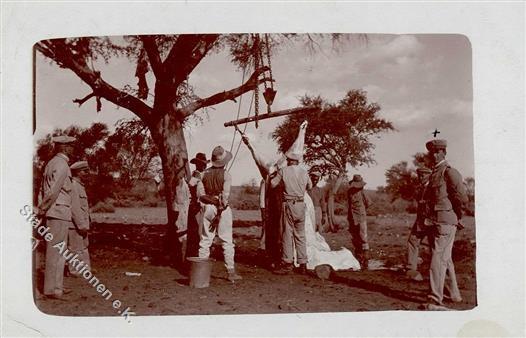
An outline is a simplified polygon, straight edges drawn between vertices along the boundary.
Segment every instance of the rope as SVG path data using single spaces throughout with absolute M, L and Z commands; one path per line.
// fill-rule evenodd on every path
M 231 163 L 227 171 L 230 171 L 232 168 L 234 164 L 241 146 L 242 140 L 241 138 L 240 140 L 235 153 L 231 161 L 229 162 Z M 246 117 L 250 117 L 252 108 L 252 104 L 254 100 L 255 95 L 253 95 L 250 102 L 248 116 Z M 245 122 L 244 126 L 243 133 L 245 133 L 248 125 L 248 122 Z M 235 132 L 236 132 L 235 128 L 234 131 Z
M 238 120 L 239 119 L 243 95 L 241 95 L 239 99 L 239 103 L 238 107 L 236 120 Z M 230 152 L 232 152 L 233 149 L 236 136 L 236 130 L 235 131 L 234 129 L 233 136 L 230 148 Z M 243 67 L 243 72 L 241 84 L 245 83 L 244 82 L 246 71 L 245 67 L 244 69 Z

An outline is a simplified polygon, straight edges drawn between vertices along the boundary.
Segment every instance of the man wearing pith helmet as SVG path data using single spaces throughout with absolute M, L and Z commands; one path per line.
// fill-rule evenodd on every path
M 71 165 L 72 179 L 72 224 L 68 232 L 68 248 L 71 253 L 78 256 L 78 261 L 83 262 L 83 266 L 87 266 L 87 270 L 91 270 L 91 266 L 88 248 L 88 232 L 90 224 L 89 206 L 86 192 L 84 184 L 86 183 L 89 173 L 88 161 L 78 161 Z M 79 263 L 75 264 L 73 260 L 69 260 L 68 265 L 69 271 L 72 276 L 80 276 L 79 269 Z
M 49 298 L 62 299 L 70 290 L 64 288 L 63 279 L 65 259 L 59 250 L 53 246 L 63 242 L 67 244 L 67 237 L 69 228 L 73 226 L 71 209 L 72 199 L 72 180 L 70 168 L 68 164 L 74 150 L 73 143 L 77 140 L 73 137 L 63 135 L 53 137 L 55 154 L 45 167 L 41 186 L 38 213 L 39 217 L 45 217 L 52 239 L 46 242 L 46 257 L 44 287 L 44 295 Z
M 430 292 L 428 297 L 432 305 L 443 306 L 444 294 L 444 286 L 449 292 L 448 296 L 451 301 L 458 302 L 462 301 L 458 287 L 452 259 L 452 252 L 457 226 L 461 227 L 462 210 L 467 198 L 461 174 L 455 169 L 450 166 L 446 160 L 447 148 L 447 140 L 435 139 L 426 143 L 428 154 L 434 166 L 424 196 L 428 212 L 424 223 L 431 226 L 431 234 L 430 238 L 431 252 L 430 277 Z M 446 275 L 448 280 L 446 285 Z
M 232 158 L 232 153 L 225 150 L 222 146 L 218 146 L 213 149 L 211 160 L 212 167 L 205 171 L 202 180 L 198 185 L 202 185 L 204 189 L 198 188 L 198 192 L 204 190 L 205 195 L 200 196 L 200 201 L 204 203 L 199 219 L 201 226 L 201 233 L 199 247 L 199 257 L 204 258 L 208 258 L 210 254 L 210 248 L 217 233 L 218 236 L 221 241 L 229 280 L 233 282 L 243 278 L 236 273 L 234 259 L 234 247 L 232 231 L 232 212 L 229 206 L 229 200 L 231 184 L 232 179 L 225 167 Z

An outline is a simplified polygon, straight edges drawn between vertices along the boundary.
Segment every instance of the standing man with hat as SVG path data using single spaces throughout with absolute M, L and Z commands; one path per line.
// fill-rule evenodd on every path
M 428 154 L 434 165 L 424 197 L 429 211 L 425 222 L 432 226 L 431 239 L 430 292 L 428 296 L 433 305 L 443 306 L 444 286 L 448 289 L 450 299 L 458 303 L 462 300 L 458 287 L 452 259 L 452 249 L 455 238 L 457 227 L 462 228 L 460 221 L 462 217 L 462 210 L 467 198 L 461 174 L 449 165 L 445 158 L 447 153 L 447 140 L 434 139 L 426 143 Z M 446 285 L 446 274 L 449 278 Z
M 348 217 L 349 231 L 351 235 L 351 240 L 354 250 L 354 254 L 360 263 L 362 270 L 368 269 L 368 253 L 369 249 L 367 227 L 366 211 L 370 204 L 370 200 L 363 191 L 363 189 L 366 184 L 361 176 L 362 175 L 355 174 L 349 184 L 349 188 L 347 192 L 348 206 Z
M 315 230 L 321 233 L 325 224 L 327 220 L 327 206 L 325 198 L 325 190 L 317 186 L 318 181 L 319 182 L 321 175 L 319 172 L 313 172 L 309 174 L 312 184 L 312 189 L 308 190 L 309 196 L 311 197 L 315 211 Z
M 200 238 L 199 237 L 199 226 L 196 218 L 201 208 L 198 196 L 205 195 L 203 185 L 201 183 L 203 174 L 206 169 L 209 162 L 204 153 L 197 153 L 195 158 L 191 159 L 190 163 L 195 165 L 195 169 L 192 173 L 192 175 L 188 182 L 188 186 L 190 191 L 190 202 L 188 214 L 187 247 L 186 245 L 186 257 L 194 257 L 198 256 Z M 198 188 L 202 190 L 198 192 Z
M 63 280 L 65 259 L 59 250 L 53 246 L 62 242 L 67 243 L 68 230 L 73 226 L 71 209 L 72 199 L 72 180 L 70 168 L 68 163 L 74 151 L 73 144 L 76 140 L 74 137 L 66 136 L 57 136 L 52 139 L 55 149 L 55 155 L 47 164 L 44 171 L 41 189 L 40 202 L 38 208 L 38 215 L 46 218 L 47 226 L 53 237 L 51 241 L 46 241 L 46 256 L 44 290 L 44 295 L 49 298 L 61 299 L 71 290 L 63 288 Z
M 79 161 L 72 164 L 70 168 L 73 176 L 72 181 L 72 222 L 73 226 L 70 226 L 68 233 L 68 247 L 69 251 L 78 257 L 78 261 L 83 262 L 87 270 L 91 270 L 90 259 L 88 249 L 89 244 L 88 237 L 88 232 L 90 224 L 89 205 L 86 191 L 84 185 L 87 180 L 89 173 L 88 161 Z M 75 266 L 74 263 L 76 260 L 68 260 L 68 271 L 74 276 L 80 276 L 77 267 L 80 265 Z
M 408 240 L 407 265 L 408 269 L 407 276 L 416 281 L 422 281 L 423 277 L 417 269 L 418 268 L 419 248 L 422 240 L 428 236 L 429 232 L 426 228 L 424 220 L 427 214 L 426 206 L 426 202 L 424 199 L 424 192 L 428 185 L 430 175 L 432 171 L 429 169 L 424 167 L 420 167 L 416 169 L 419 181 L 419 187 L 416 195 L 418 200 L 416 219 L 411 230 Z
M 302 274 L 306 273 L 307 253 L 305 230 L 305 226 L 306 206 L 304 200 L 305 191 L 312 189 L 312 183 L 309 177 L 307 170 L 299 166 L 301 155 L 294 153 L 290 153 L 286 155 L 287 159 L 287 166 L 279 170 L 271 180 L 271 187 L 277 187 L 282 180 L 284 189 L 282 214 L 283 220 L 283 254 L 282 258 L 283 262 L 283 267 L 274 272 L 278 274 L 287 274 L 293 271 L 293 257 L 294 249 L 296 249 L 297 262 L 299 265 L 298 273 Z
M 201 213 L 200 219 L 201 223 L 201 231 L 199 247 L 199 257 L 204 258 L 208 258 L 210 254 L 210 248 L 216 235 L 216 232 L 222 243 L 226 269 L 228 273 L 228 280 L 233 282 L 243 278 L 236 273 L 234 259 L 233 227 L 232 212 L 228 204 L 232 179 L 230 174 L 226 171 L 225 167 L 232 158 L 231 152 L 227 151 L 221 146 L 217 146 L 213 150 L 211 158 L 212 167 L 206 170 L 203 176 L 202 182 L 197 183 L 203 185 L 204 191 L 206 195 L 200 196 L 200 201 L 204 203 Z M 217 227 L 214 225 L 217 221 Z

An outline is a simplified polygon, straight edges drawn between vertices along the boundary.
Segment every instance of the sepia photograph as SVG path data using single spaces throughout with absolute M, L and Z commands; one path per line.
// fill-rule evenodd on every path
M 1 337 L 32 336 L 324 337 L 516 337 L 525 336 L 524 137 L 524 22 L 524 3 L 470 2 L 348 2 L 344 1 L 244 2 L 175 1 L 143 2 L 1 2 L 1 204 L 0 333 Z
M 86 316 L 250 314 L 400 310 L 467 310 L 477 306 L 475 195 L 472 96 L 472 54 L 469 40 L 463 35 L 311 34 L 192 34 L 62 38 L 39 41 L 35 47 L 34 204 L 23 216 L 34 217 L 34 296 L 38 308 L 49 315 Z

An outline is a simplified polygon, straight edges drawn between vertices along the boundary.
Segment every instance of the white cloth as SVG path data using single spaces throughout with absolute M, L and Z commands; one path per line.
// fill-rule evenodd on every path
M 316 266 L 326 264 L 330 265 L 335 270 L 345 270 L 349 269 L 356 270 L 360 270 L 360 265 L 358 261 L 348 249 L 343 247 L 339 250 L 335 251 L 331 251 L 331 249 L 321 234 L 315 231 L 315 213 L 313 203 L 309 195 L 305 193 L 304 199 L 306 206 L 305 231 L 307 246 L 307 269 L 313 270 Z

